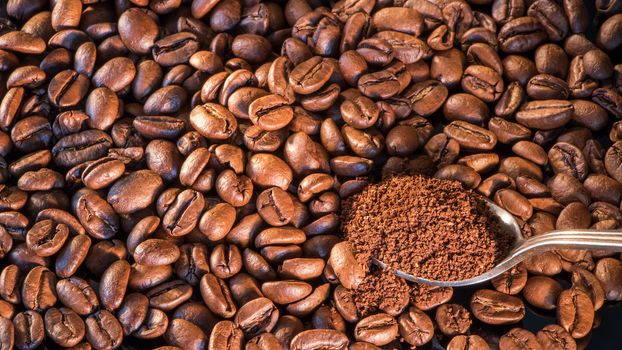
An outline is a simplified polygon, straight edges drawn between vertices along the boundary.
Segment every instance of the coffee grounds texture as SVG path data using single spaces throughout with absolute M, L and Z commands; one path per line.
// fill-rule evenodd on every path
M 472 191 L 464 188 L 459 182 L 435 179 L 419 175 L 399 175 L 389 177 L 378 183 L 369 185 L 361 192 L 347 199 L 342 209 L 342 237 L 351 242 L 358 261 L 365 266 L 372 266 L 372 256 L 388 264 L 387 272 L 370 274 L 353 295 L 360 314 L 368 314 L 375 310 L 391 307 L 390 303 L 398 303 L 408 285 L 397 280 L 392 271 L 399 269 L 420 277 L 439 280 L 462 280 L 484 273 L 507 255 L 513 240 L 502 233 L 496 220 L 481 197 Z

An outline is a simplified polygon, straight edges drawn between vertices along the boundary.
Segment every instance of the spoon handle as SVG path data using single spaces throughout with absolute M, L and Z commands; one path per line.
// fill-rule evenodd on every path
M 514 256 L 521 256 L 538 252 L 562 249 L 605 249 L 613 251 L 622 251 L 622 230 L 560 230 L 558 231 L 552 231 L 545 234 L 528 238 L 510 254 Z

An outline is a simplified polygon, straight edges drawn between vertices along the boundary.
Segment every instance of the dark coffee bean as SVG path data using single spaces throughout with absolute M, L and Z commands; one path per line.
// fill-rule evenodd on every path
M 599 260 L 595 267 L 594 274 L 603 286 L 606 300 L 618 300 L 622 299 L 622 290 L 618 284 L 622 277 L 622 264 L 619 260 L 612 258 L 604 258 Z
M 235 209 L 232 205 L 225 203 L 218 203 L 203 214 L 199 223 L 199 228 L 204 235 L 209 239 L 213 241 L 218 241 L 226 236 L 234 225 L 236 217 L 236 213 Z
M 573 287 L 582 289 L 587 292 L 591 299 L 594 306 L 595 311 L 599 310 L 603 306 L 605 299 L 605 292 L 603 287 L 594 274 L 583 268 L 578 267 L 572 270 L 572 279 L 571 279 Z
M 500 47 L 505 53 L 520 53 L 533 50 L 547 38 L 547 33 L 536 18 L 524 16 L 526 17 L 520 17 L 507 21 L 500 29 L 498 36 Z
M 447 336 L 453 336 L 466 333 L 470 327 L 472 322 L 469 313 L 467 309 L 457 304 L 443 304 L 436 309 L 435 319 L 440 331 Z
M 279 95 L 274 94 L 258 98 L 249 105 L 249 117 L 253 123 L 264 130 L 273 131 L 283 128 L 293 119 L 293 111 L 288 102 L 285 98 Z
M 444 128 L 443 132 L 459 143 L 461 149 L 472 150 L 485 151 L 493 149 L 497 141 L 496 135 L 492 132 L 467 122 L 461 121 L 452 122 Z
M 499 346 L 500 350 L 510 350 L 521 349 L 538 350 L 542 350 L 542 347 L 539 343 L 535 335 L 527 330 L 520 328 L 514 328 L 499 338 Z
M 68 241 L 59 252 L 55 261 L 55 271 L 57 275 L 62 278 L 66 278 L 75 274 L 78 269 L 86 259 L 91 244 L 91 240 L 86 234 L 79 234 L 67 240 Z
M 536 19 L 544 29 L 550 39 L 554 41 L 559 41 L 567 35 L 569 31 L 569 25 L 562 9 L 557 3 L 549 0 L 538 0 L 529 6 L 527 13 L 530 16 Z
M 41 220 L 34 224 L 27 234 L 26 239 L 27 246 L 36 254 L 40 256 L 49 256 L 53 255 L 61 249 L 69 234 L 69 229 L 64 223 L 57 224 L 50 220 Z
M 43 343 L 45 336 L 43 319 L 39 313 L 35 311 L 29 310 L 18 314 L 13 318 L 13 322 L 15 334 L 15 346 L 19 349 L 35 349 Z
M 563 126 L 571 120 L 574 108 L 571 102 L 559 100 L 543 100 L 541 101 L 535 101 L 527 102 L 520 111 L 516 112 L 516 118 L 518 122 L 528 127 L 545 130 L 549 130 Z
M 103 272 L 99 286 L 99 296 L 102 304 L 107 310 L 112 311 L 118 309 L 122 302 L 125 295 L 127 286 L 129 281 L 130 271 L 131 270 L 130 265 L 126 260 L 118 260 L 113 263 Z
M 569 97 L 570 93 L 569 87 L 567 82 L 557 77 L 547 74 L 539 74 L 532 77 L 527 84 L 526 91 L 528 96 L 534 99 L 540 100 L 555 99 L 566 99 Z
M 46 334 L 56 343 L 64 347 L 71 347 L 76 345 L 81 342 L 85 335 L 85 324 L 78 314 L 67 308 L 51 308 L 45 314 L 45 326 Z M 87 329 L 88 327 L 88 318 L 87 320 Z
M 532 276 L 528 281 L 523 291 L 523 295 L 528 303 L 536 307 L 548 310 L 554 309 L 556 307 L 557 299 L 562 290 L 561 285 L 553 279 L 545 276 Z
M 130 214 L 147 207 L 154 202 L 156 197 L 159 193 L 163 186 L 163 180 L 158 174 L 150 170 L 138 170 L 116 181 L 108 193 L 107 200 L 118 214 Z
M 94 312 L 99 306 L 99 300 L 93 288 L 83 279 L 76 277 L 71 277 L 67 279 L 59 280 L 56 284 L 56 292 L 57 290 L 59 300 L 62 304 L 71 309 L 78 314 L 84 316 Z
M 583 337 L 590 332 L 594 321 L 594 308 L 589 295 L 580 289 L 572 288 L 561 292 L 559 296 L 557 307 L 557 313 L 558 321 L 563 328 L 575 339 Z
M 209 341 L 208 350 L 242 349 L 244 342 L 244 334 L 240 328 L 235 325 L 232 321 L 224 320 L 217 323 L 212 330 Z
M 119 220 L 118 216 L 110 205 L 94 191 L 86 189 L 82 189 L 74 194 L 72 201 L 72 209 L 78 219 L 90 235 L 95 238 L 102 239 L 107 239 L 113 237 L 119 229 Z
M 301 350 L 305 349 L 314 350 L 318 350 L 324 348 L 343 350 L 347 349 L 349 342 L 348 337 L 340 331 L 327 329 L 314 329 L 312 330 L 307 330 L 299 333 L 292 339 L 290 347 L 291 350 Z
M 86 326 L 86 339 L 96 348 L 108 348 L 115 349 L 119 347 L 123 340 L 123 330 L 121 325 L 114 315 L 105 310 L 100 310 L 86 318 L 85 322 Z
M 505 324 L 511 324 L 516 323 L 523 319 L 525 312 L 524 303 L 518 298 L 491 290 L 479 290 L 471 297 L 471 311 L 476 318 L 485 323 L 494 325 Z
M 232 317 L 237 312 L 237 308 L 231 297 L 231 293 L 229 287 L 220 279 L 214 275 L 207 273 L 201 278 L 200 285 L 201 294 L 205 303 L 212 312 L 217 315 L 226 318 Z
M 440 108 L 448 97 L 448 91 L 446 86 L 437 81 L 433 80 L 429 80 L 414 84 L 402 94 L 402 95 L 410 101 L 410 105 L 413 111 L 418 114 L 425 117 L 431 115 Z
M 22 302 L 27 309 L 38 311 L 43 311 L 53 307 L 57 300 L 56 287 L 55 289 L 56 279 L 54 273 L 45 267 L 43 266 L 37 266 L 30 270 L 24 279 L 21 292 Z
M 235 322 L 246 335 L 251 337 L 263 332 L 270 332 L 274 326 L 275 326 L 279 316 L 279 312 L 275 305 L 268 298 L 258 298 L 247 303 L 240 308 L 235 318 Z
M 544 349 L 561 350 L 569 350 L 577 348 L 576 342 L 561 326 L 552 324 L 554 325 L 548 325 L 541 329 L 536 335 L 538 341 Z

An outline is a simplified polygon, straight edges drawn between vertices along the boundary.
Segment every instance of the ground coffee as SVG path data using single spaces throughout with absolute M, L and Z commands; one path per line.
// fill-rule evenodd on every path
M 379 183 L 368 186 L 364 191 L 351 197 L 344 203 L 342 231 L 345 239 L 351 242 L 358 260 L 367 265 L 373 256 L 386 263 L 393 269 L 398 268 L 424 278 L 444 280 L 460 280 L 478 275 L 488 270 L 506 255 L 512 240 L 500 231 L 497 222 L 489 212 L 485 203 L 480 196 L 470 190 L 466 190 L 459 182 L 435 179 L 417 175 L 413 176 L 402 175 L 388 178 Z

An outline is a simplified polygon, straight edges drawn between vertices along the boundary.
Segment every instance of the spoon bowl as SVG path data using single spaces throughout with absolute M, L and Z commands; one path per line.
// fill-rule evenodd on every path
M 514 238 L 514 243 L 507 256 L 491 269 L 483 274 L 462 280 L 453 280 L 449 281 L 428 279 L 412 275 L 402 270 L 396 270 L 396 275 L 408 281 L 443 287 L 459 287 L 477 285 L 488 281 L 502 274 L 532 255 L 546 251 L 562 249 L 605 249 L 618 252 L 622 251 L 622 230 L 556 230 L 541 235 L 528 238 L 523 237 L 522 231 L 513 215 L 491 201 L 485 200 L 491 213 L 497 217 L 503 233 Z M 373 261 L 382 268 L 387 267 L 383 262 L 377 260 Z

